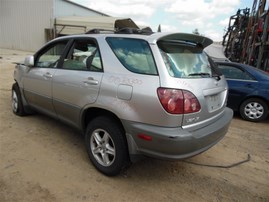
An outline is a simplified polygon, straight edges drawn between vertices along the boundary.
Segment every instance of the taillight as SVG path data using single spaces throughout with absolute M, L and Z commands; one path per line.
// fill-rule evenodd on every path
M 185 114 L 192 113 L 200 111 L 201 107 L 199 102 L 198 100 L 191 92 L 183 90 L 184 100 L 184 112 Z
M 184 101 L 183 94 L 182 90 L 172 89 L 162 88 L 158 88 L 158 91 L 157 89 L 159 99 L 162 105 L 166 111 L 172 114 L 182 114 L 184 111 Z
M 157 91 L 159 99 L 163 107 L 168 113 L 175 114 L 185 114 L 192 113 L 200 111 L 201 108 L 198 100 L 191 92 L 184 90 L 175 89 L 163 88 L 158 88 Z

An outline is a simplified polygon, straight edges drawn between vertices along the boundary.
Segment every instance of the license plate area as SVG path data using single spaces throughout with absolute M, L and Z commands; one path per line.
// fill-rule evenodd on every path
M 221 108 L 222 104 L 222 102 L 221 95 L 219 94 L 214 94 L 216 95 L 211 95 L 206 97 L 208 109 L 209 112 L 212 112 L 217 110 Z

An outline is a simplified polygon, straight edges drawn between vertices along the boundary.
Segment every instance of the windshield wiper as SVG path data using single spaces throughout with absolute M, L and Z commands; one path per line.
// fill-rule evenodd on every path
M 205 73 L 202 72 L 198 73 L 192 73 L 187 76 L 197 76 L 206 77 L 210 77 L 210 74 L 209 73 Z

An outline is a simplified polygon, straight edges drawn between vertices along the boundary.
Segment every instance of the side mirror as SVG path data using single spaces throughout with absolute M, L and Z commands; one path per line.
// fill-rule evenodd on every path
M 27 56 L 24 61 L 24 65 L 29 67 L 33 67 L 34 65 L 34 56 Z

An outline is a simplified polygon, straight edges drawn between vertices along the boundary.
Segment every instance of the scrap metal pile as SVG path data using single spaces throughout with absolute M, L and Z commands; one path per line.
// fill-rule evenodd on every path
M 239 9 L 236 14 L 230 17 L 229 25 L 228 26 L 227 31 L 224 35 L 222 44 L 225 48 L 224 54 L 231 61 L 243 63 L 251 65 L 263 70 L 269 71 L 269 8 L 265 8 L 266 4 L 266 0 L 254 0 L 253 5 L 251 10 L 248 8 L 243 9 Z

